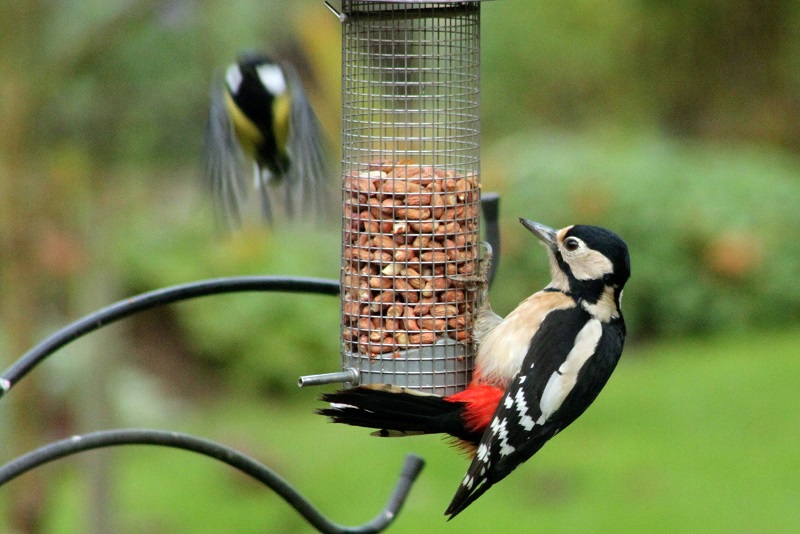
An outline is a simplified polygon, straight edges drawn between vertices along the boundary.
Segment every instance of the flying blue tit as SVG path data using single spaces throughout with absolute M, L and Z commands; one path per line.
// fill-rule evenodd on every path
M 286 217 L 300 216 L 306 219 L 321 219 L 329 209 L 328 166 L 325 140 L 319 123 L 296 71 L 289 63 L 275 61 L 262 54 L 249 53 L 240 56 L 237 63 L 230 65 L 212 87 L 210 109 L 205 140 L 206 178 L 214 196 L 216 206 L 222 218 L 229 227 L 239 227 L 250 188 L 250 176 L 252 171 L 254 187 L 260 196 L 262 214 L 268 224 L 276 218 L 276 204 L 281 205 Z

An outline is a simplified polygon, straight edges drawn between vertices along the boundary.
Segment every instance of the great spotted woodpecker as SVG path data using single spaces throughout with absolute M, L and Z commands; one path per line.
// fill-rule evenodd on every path
M 478 335 L 478 351 L 473 379 L 466 390 L 448 397 L 424 394 L 386 385 L 357 387 L 322 396 L 332 407 L 317 411 L 335 422 L 380 429 L 376 434 L 382 436 L 441 433 L 453 436 L 475 453 L 467 473 L 445 513 L 452 519 L 491 487 L 532 456 L 550 439 L 580 416 L 595 399 L 608 380 L 621 355 L 626 331 L 620 305 L 623 288 L 630 275 L 628 247 L 618 235 L 604 228 L 582 225 L 569 226 L 558 231 L 525 219 L 520 222 L 544 243 L 549 253 L 552 281 L 542 290 L 528 297 L 502 321 L 486 305 L 483 318 L 490 328 Z

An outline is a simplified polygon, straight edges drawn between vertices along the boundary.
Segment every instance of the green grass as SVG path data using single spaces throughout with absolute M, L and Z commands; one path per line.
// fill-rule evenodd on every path
M 800 380 L 800 329 L 694 341 L 677 341 L 629 348 L 606 390 L 582 418 L 450 524 L 442 515 L 466 468 L 467 462 L 438 438 L 376 439 L 359 429 L 332 425 L 312 414 L 320 390 L 298 390 L 289 403 L 228 396 L 202 410 L 157 422 L 156 426 L 192 432 L 234 446 L 276 469 L 336 522 L 355 525 L 371 519 L 384 504 L 408 451 L 425 457 L 427 464 L 392 532 L 609 532 L 791 532 L 800 526 L 797 497 L 800 492 L 800 422 L 796 390 Z M 312 531 L 283 501 L 247 478 L 216 462 L 183 452 L 131 446 L 115 453 L 115 512 L 122 532 L 268 532 L 305 532 Z M 47 532 L 80 532 L 83 479 L 79 461 L 62 461 L 57 493 L 51 501 Z

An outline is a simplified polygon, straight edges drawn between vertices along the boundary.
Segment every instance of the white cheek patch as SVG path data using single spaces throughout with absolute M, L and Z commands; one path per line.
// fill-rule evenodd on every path
M 286 81 L 282 70 L 278 65 L 271 64 L 267 65 L 262 65 L 256 68 L 256 71 L 261 82 L 268 90 L 273 95 L 277 96 L 286 92 Z
M 602 323 L 596 319 L 590 319 L 576 337 L 575 344 L 558 370 L 551 375 L 542 393 L 540 403 L 541 417 L 536 422 L 541 425 L 555 412 L 560 408 L 562 404 L 577 382 L 577 375 L 583 366 L 593 354 L 602 335 Z
M 569 280 L 566 274 L 561 269 L 552 251 L 548 250 L 549 261 L 550 265 L 551 277 L 552 279 L 550 283 L 547 287 L 559 290 L 563 292 L 569 292 Z
M 239 67 L 236 63 L 228 67 L 225 74 L 225 80 L 229 90 L 232 94 L 236 94 L 239 90 L 243 79 L 243 76 Z
M 564 259 L 569 266 L 574 277 L 578 280 L 595 280 L 603 278 L 605 275 L 613 273 L 613 265 L 611 261 L 602 254 L 594 250 L 591 250 L 586 254 L 571 257 L 565 254 Z

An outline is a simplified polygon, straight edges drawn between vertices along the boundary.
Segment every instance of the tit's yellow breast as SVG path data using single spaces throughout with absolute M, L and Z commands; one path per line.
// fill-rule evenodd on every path
M 264 137 L 257 127 L 241 110 L 236 104 L 229 92 L 225 91 L 225 97 L 226 107 L 234 129 L 235 134 L 243 151 L 255 160 L 257 152 L 257 147 L 264 142 Z
M 289 134 L 290 112 L 291 104 L 288 92 L 283 93 L 274 97 L 273 104 L 273 123 L 275 134 L 276 144 L 277 150 L 279 154 L 285 154 L 286 152 Z

